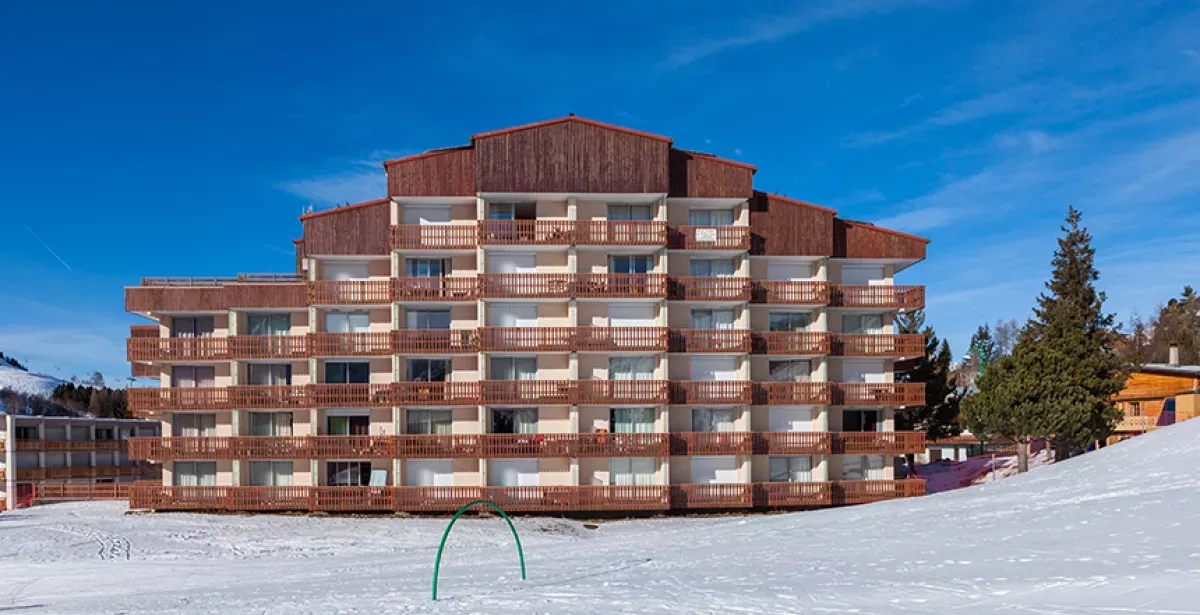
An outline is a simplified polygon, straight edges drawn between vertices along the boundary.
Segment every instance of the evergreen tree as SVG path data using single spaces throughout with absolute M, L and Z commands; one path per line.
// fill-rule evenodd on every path
M 925 328 L 925 312 L 922 308 L 901 313 L 896 316 L 895 325 L 897 332 L 903 334 L 911 334 L 922 333 Z
M 925 339 L 924 354 L 913 363 L 911 368 L 898 374 L 898 382 L 925 383 L 925 402 L 921 407 L 909 409 L 896 415 L 896 429 L 903 431 L 923 431 L 930 440 L 961 434 L 961 426 L 958 422 L 959 408 L 959 397 L 952 375 L 952 355 L 948 342 L 939 339 L 932 327 L 924 326 L 924 310 L 914 310 L 897 319 L 897 327 L 901 333 L 917 333 L 912 328 L 920 327 Z M 909 468 L 913 466 L 913 455 L 908 455 Z
M 984 365 L 994 362 L 1000 355 L 999 347 L 996 341 L 993 337 L 990 327 L 986 324 L 979 327 L 970 340 L 969 348 L 973 361 L 977 363 L 981 360 Z M 979 365 L 975 365 L 978 371 Z

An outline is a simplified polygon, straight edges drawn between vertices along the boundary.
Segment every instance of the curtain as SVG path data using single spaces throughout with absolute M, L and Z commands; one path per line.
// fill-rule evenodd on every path
M 774 482 L 812 482 L 811 463 L 811 458 L 806 456 L 797 456 L 795 457 L 771 457 L 769 461 L 769 481 Z
M 655 484 L 656 461 L 652 458 L 613 458 L 610 464 L 611 484 L 617 486 L 650 485 Z
M 655 428 L 654 408 L 612 408 L 611 428 L 613 433 L 653 433 Z
M 198 486 L 216 486 L 216 462 L 174 462 L 173 483 L 177 486 L 193 487 Z
M 525 434 L 533 434 L 537 433 L 537 410 L 530 408 L 528 409 L 521 409 L 513 410 L 513 415 L 514 433 Z
M 694 408 L 692 417 L 693 419 L 692 432 L 734 432 L 734 410 L 729 408 Z

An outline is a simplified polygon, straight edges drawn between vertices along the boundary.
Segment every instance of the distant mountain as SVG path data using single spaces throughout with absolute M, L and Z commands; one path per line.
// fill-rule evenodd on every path
M 0 364 L 0 391 L 9 390 L 25 395 L 36 395 L 49 399 L 57 386 L 67 382 L 45 374 L 24 371 L 11 367 L 6 364 Z

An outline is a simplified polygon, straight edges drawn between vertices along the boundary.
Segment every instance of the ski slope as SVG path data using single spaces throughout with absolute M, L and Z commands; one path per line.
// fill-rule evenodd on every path
M 1200 423 L 1198 419 L 1014 478 L 919 499 L 805 513 L 749 517 L 675 518 L 606 523 L 593 530 L 571 520 L 518 518 L 530 579 L 521 583 L 512 539 L 500 519 L 461 520 L 447 546 L 437 604 L 428 601 L 431 570 L 444 519 L 211 516 L 182 514 L 124 515 L 120 503 L 61 504 L 0 515 L 0 613 L 254 614 L 445 613 L 455 614 L 760 613 L 852 614 L 1047 613 L 1057 615 L 1200 614 Z
M 57 385 L 66 383 L 64 381 L 45 374 L 24 371 L 0 363 L 0 390 L 11 390 L 26 395 L 37 395 L 49 399 Z

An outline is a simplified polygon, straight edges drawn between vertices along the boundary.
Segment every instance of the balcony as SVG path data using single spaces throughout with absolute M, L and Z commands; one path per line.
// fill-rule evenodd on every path
M 214 361 L 227 360 L 229 356 L 228 337 L 132 337 L 127 339 L 127 361 Z
M 760 281 L 756 280 L 752 284 L 751 302 L 759 304 L 792 305 L 805 305 L 820 306 L 830 304 L 830 287 L 827 282 L 811 281 L 782 281 L 768 280 Z
M 663 274 L 609 273 L 597 273 L 595 274 L 578 274 L 574 276 L 573 296 L 580 299 L 617 299 L 621 298 L 638 299 L 662 299 L 667 297 L 667 276 Z
M 309 345 L 312 356 L 337 357 L 378 356 L 390 356 L 392 352 L 392 344 L 393 336 L 391 331 L 378 332 L 334 333 L 316 333 L 310 334 Z
M 921 496 L 925 495 L 925 481 L 918 479 L 900 479 L 893 480 L 836 481 L 832 484 L 834 505 L 847 505 L 867 503 L 902 498 Z
M 577 221 L 575 225 L 575 245 L 586 246 L 664 246 L 667 242 L 667 230 L 666 223 L 661 221 Z
M 290 359 L 303 358 L 309 356 L 309 336 L 293 335 L 239 335 L 228 338 L 230 359 Z
M 84 451 L 113 452 L 126 450 L 126 441 L 120 440 L 15 440 L 15 448 L 16 452 L 61 452 Z M 4 452 L 4 444 L 0 441 L 0 452 Z
M 835 307 L 898 310 L 919 309 L 925 307 L 925 286 L 873 285 L 864 286 L 846 285 L 837 285 L 832 287 L 829 305 Z
M 576 396 L 574 402 L 579 405 L 657 405 L 669 403 L 669 382 L 665 380 L 582 380 L 576 382 Z
M 829 432 L 760 432 L 755 434 L 754 453 L 761 455 L 827 455 L 833 452 L 833 438 Z
M 274 409 L 303 408 L 311 406 L 308 394 L 308 387 L 301 385 L 240 385 L 228 387 L 229 395 L 231 402 L 231 408 L 246 409 Z
M 751 352 L 751 332 L 747 329 L 672 329 L 670 333 L 669 351 L 675 353 L 732 353 L 739 354 Z
M 479 350 L 479 340 L 477 332 L 472 329 L 445 329 L 441 330 L 427 329 L 405 329 L 394 331 L 393 351 L 398 354 L 457 354 L 474 353 Z
M 751 295 L 751 284 L 749 278 L 733 276 L 721 277 L 697 277 L 686 276 L 670 278 L 669 298 L 673 300 L 726 302 L 745 302 L 749 300 Z
M 756 332 L 753 336 L 752 351 L 757 354 L 801 356 L 815 356 L 826 355 L 830 353 L 830 339 L 829 334 L 822 332 L 784 331 L 769 331 L 767 332 Z
M 479 342 L 480 350 L 487 352 L 503 351 L 528 352 L 568 352 L 575 349 L 575 328 L 571 327 L 481 327 L 479 331 Z
M 228 387 L 162 387 L 160 388 L 131 388 L 127 390 L 127 403 L 131 412 L 146 412 L 188 410 L 210 411 L 219 410 L 228 410 L 232 407 Z
M 921 334 L 855 334 L 835 333 L 830 336 L 831 340 L 829 354 L 834 356 L 853 357 L 875 357 L 910 358 L 924 356 L 926 338 Z
M 485 298 L 558 298 L 565 299 L 572 296 L 572 274 L 506 273 L 493 273 L 479 275 L 479 296 Z
M 20 481 L 27 480 L 43 480 L 93 478 L 142 477 L 150 477 L 157 473 L 157 469 L 144 466 L 110 466 L 106 467 L 73 467 L 22 469 L 16 469 L 16 479 Z
M 664 327 L 579 327 L 575 328 L 574 349 L 581 352 L 622 352 L 665 351 L 668 346 L 668 329 Z
M 926 449 L 926 438 L 924 432 L 839 432 L 833 434 L 833 454 L 903 455 L 924 453 Z
M 408 302 L 448 302 L 475 301 L 479 296 L 478 281 L 476 277 L 453 276 L 451 277 L 402 277 L 393 279 L 392 297 L 395 301 Z
M 754 382 L 754 393 L 753 404 L 758 405 L 779 405 L 783 406 L 804 405 L 826 405 L 830 403 L 830 384 L 826 382 L 787 382 Z
M 925 403 L 924 383 L 830 383 L 832 395 L 831 404 L 841 406 L 919 406 Z
M 668 235 L 668 247 L 672 249 L 685 250 L 720 251 L 748 251 L 750 247 L 750 228 L 745 226 L 678 226 L 670 229 Z
M 319 407 L 388 407 L 395 405 L 394 400 L 393 388 L 391 384 L 377 384 L 360 383 L 356 384 L 313 384 L 308 386 L 308 397 L 312 406 Z
M 132 312 L 176 311 L 209 312 L 223 311 L 233 308 L 296 308 L 306 306 L 306 285 L 296 274 L 242 274 L 236 277 L 180 278 L 142 278 L 140 286 L 126 288 L 126 310 Z
M 828 482 L 771 482 L 754 484 L 754 501 L 756 507 L 824 507 L 833 505 L 833 484 Z
M 747 381 L 672 381 L 671 386 L 671 403 L 682 405 L 741 405 L 750 404 L 752 400 L 751 383 Z
M 313 305 L 382 305 L 392 303 L 391 280 L 322 280 L 308 283 L 308 304 Z
M 480 402 L 480 386 L 478 382 L 438 382 L 410 381 L 393 384 L 395 405 L 420 407 L 429 406 L 477 406 Z
M 486 380 L 480 382 L 481 400 L 483 405 L 566 405 L 574 402 L 575 382 L 568 380 Z
M 479 245 L 551 246 L 566 246 L 573 245 L 575 241 L 575 222 L 566 220 L 487 220 L 479 223 Z
M 475 224 L 430 224 L 428 225 L 395 225 L 391 226 L 390 245 L 391 250 L 471 250 L 476 248 L 478 232 Z
M 131 375 L 136 378 L 142 378 L 159 379 L 161 375 L 160 367 L 146 363 L 135 363 L 137 362 L 131 364 Z
M 1124 416 L 1115 428 L 1115 432 L 1132 433 L 1139 433 L 1157 429 L 1158 416 Z
M 670 434 L 670 451 L 673 456 L 718 455 L 748 455 L 753 453 L 754 439 L 754 434 L 750 432 L 676 432 Z
M 679 509 L 751 508 L 753 504 L 753 485 L 749 483 L 737 484 L 680 484 L 671 486 L 671 507 Z

